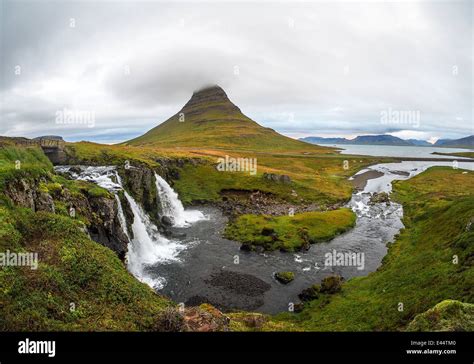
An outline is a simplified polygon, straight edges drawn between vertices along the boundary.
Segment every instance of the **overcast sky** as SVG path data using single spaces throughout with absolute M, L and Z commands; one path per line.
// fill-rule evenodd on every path
M 278 3 L 246 2 L 221 4 L 216 2 L 172 3 L 153 1 L 125 1 L 37 2 L 1 0 L 0 101 L 0 135 L 31 137 L 50 134 L 61 135 L 68 141 L 91 140 L 108 143 L 126 140 L 141 134 L 165 120 L 179 110 L 195 90 L 206 84 L 218 84 L 224 88 L 230 98 L 245 114 L 261 124 L 293 137 L 314 135 L 351 137 L 362 134 L 388 133 L 405 138 L 412 137 L 423 139 L 456 138 L 474 134 L 473 113 L 473 2 L 340 2 Z M 61 124 L 57 117 L 65 110 L 75 112 L 76 122 Z M 90 117 L 88 125 L 77 121 L 81 116 Z M 405 112 L 406 119 L 398 119 L 399 112 Z

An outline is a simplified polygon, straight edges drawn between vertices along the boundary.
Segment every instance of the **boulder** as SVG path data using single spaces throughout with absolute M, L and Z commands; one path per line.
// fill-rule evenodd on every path
M 162 216 L 161 219 L 162 224 L 166 226 L 172 226 L 173 224 L 173 222 L 171 218 L 167 216 Z
M 55 213 L 55 208 L 53 199 L 49 193 L 38 191 L 35 200 L 35 210 L 38 211 L 44 211 L 48 212 Z
M 263 178 L 269 180 L 273 182 L 288 184 L 292 183 L 291 182 L 291 178 L 287 175 L 281 175 L 270 173 L 263 173 Z
M 390 204 L 390 201 L 388 193 L 384 192 L 376 193 L 376 192 L 371 195 L 369 203 L 371 204 L 382 203 Z
M 275 279 L 279 281 L 279 282 L 283 284 L 287 284 L 294 280 L 295 276 L 294 272 L 288 271 L 284 271 L 286 272 L 279 272 L 275 273 Z

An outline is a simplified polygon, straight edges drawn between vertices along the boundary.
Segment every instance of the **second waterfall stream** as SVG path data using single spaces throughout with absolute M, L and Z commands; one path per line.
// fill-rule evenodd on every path
M 157 264 L 165 264 L 179 261 L 178 255 L 182 250 L 186 249 L 186 245 L 178 241 L 171 240 L 161 235 L 156 225 L 152 222 L 147 214 L 135 200 L 124 188 L 120 177 L 114 167 L 102 166 L 103 167 L 80 166 L 80 173 L 72 172 L 70 166 L 55 167 L 59 172 L 67 172 L 75 179 L 93 182 L 113 193 L 118 204 L 118 217 L 125 234 L 129 238 L 128 251 L 126 257 L 127 268 L 136 278 L 155 289 L 162 289 L 166 283 L 165 279 L 155 274 L 147 268 Z M 163 215 L 169 217 L 175 227 L 184 227 L 206 217 L 198 210 L 185 210 L 177 194 L 164 179 L 155 173 L 155 181 Z M 133 222 L 131 226 L 133 237 L 127 232 L 127 223 L 122 204 L 117 193 L 122 190 L 133 214 Z
M 162 177 L 155 173 L 155 179 L 159 197 L 162 208 L 163 215 L 170 217 L 173 222 L 174 226 L 183 227 L 200 220 L 204 219 L 204 215 L 198 210 L 185 210 L 182 203 L 179 199 L 178 195 Z

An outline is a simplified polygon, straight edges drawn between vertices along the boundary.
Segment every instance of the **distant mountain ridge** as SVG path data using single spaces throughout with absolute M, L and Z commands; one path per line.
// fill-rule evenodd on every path
M 338 138 L 309 137 L 299 139 L 303 141 L 314 144 L 345 144 L 368 145 L 394 145 L 409 146 L 413 144 L 400 138 L 389 135 L 364 135 L 355 137 L 354 139 Z
M 435 146 L 444 147 L 465 148 L 474 148 L 474 135 L 458 139 L 440 139 L 434 144 Z
M 474 148 L 474 135 L 459 139 L 454 140 L 448 139 L 440 139 L 434 145 L 424 140 L 412 139 L 405 140 L 400 138 L 389 135 L 362 135 L 353 139 L 341 138 L 328 138 L 312 136 L 298 139 L 312 144 L 340 144 L 363 145 L 386 145 L 409 146 L 431 146 L 442 147 L 465 148 Z
M 433 146 L 433 144 L 428 142 L 424 140 L 414 139 L 407 139 L 406 141 L 416 146 Z

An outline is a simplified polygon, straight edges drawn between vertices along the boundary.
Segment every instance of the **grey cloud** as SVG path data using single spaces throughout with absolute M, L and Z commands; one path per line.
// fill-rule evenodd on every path
M 364 3 L 292 3 L 264 4 L 251 3 L 231 4 L 203 3 L 175 5 L 163 2 L 97 2 L 60 2 L 4 2 L 1 32 L 0 97 L 2 102 L 0 134 L 31 136 L 50 133 L 64 133 L 65 137 L 87 139 L 88 130 L 58 127 L 50 123 L 51 115 L 65 106 L 97 112 L 97 122 L 90 139 L 101 137 L 119 140 L 137 135 L 169 117 L 185 103 L 194 90 L 205 84 L 218 83 L 246 114 L 264 125 L 288 134 L 361 133 L 400 132 L 407 127 L 380 124 L 380 112 L 388 108 L 419 111 L 421 115 L 419 131 L 455 137 L 473 134 L 472 2 L 443 3 L 433 2 L 368 4 Z M 12 71 L 16 64 L 22 64 L 22 74 L 18 78 Z M 76 28 L 71 29 L 68 22 L 71 17 L 76 19 Z M 124 75 L 124 67 L 129 67 L 130 73 Z

